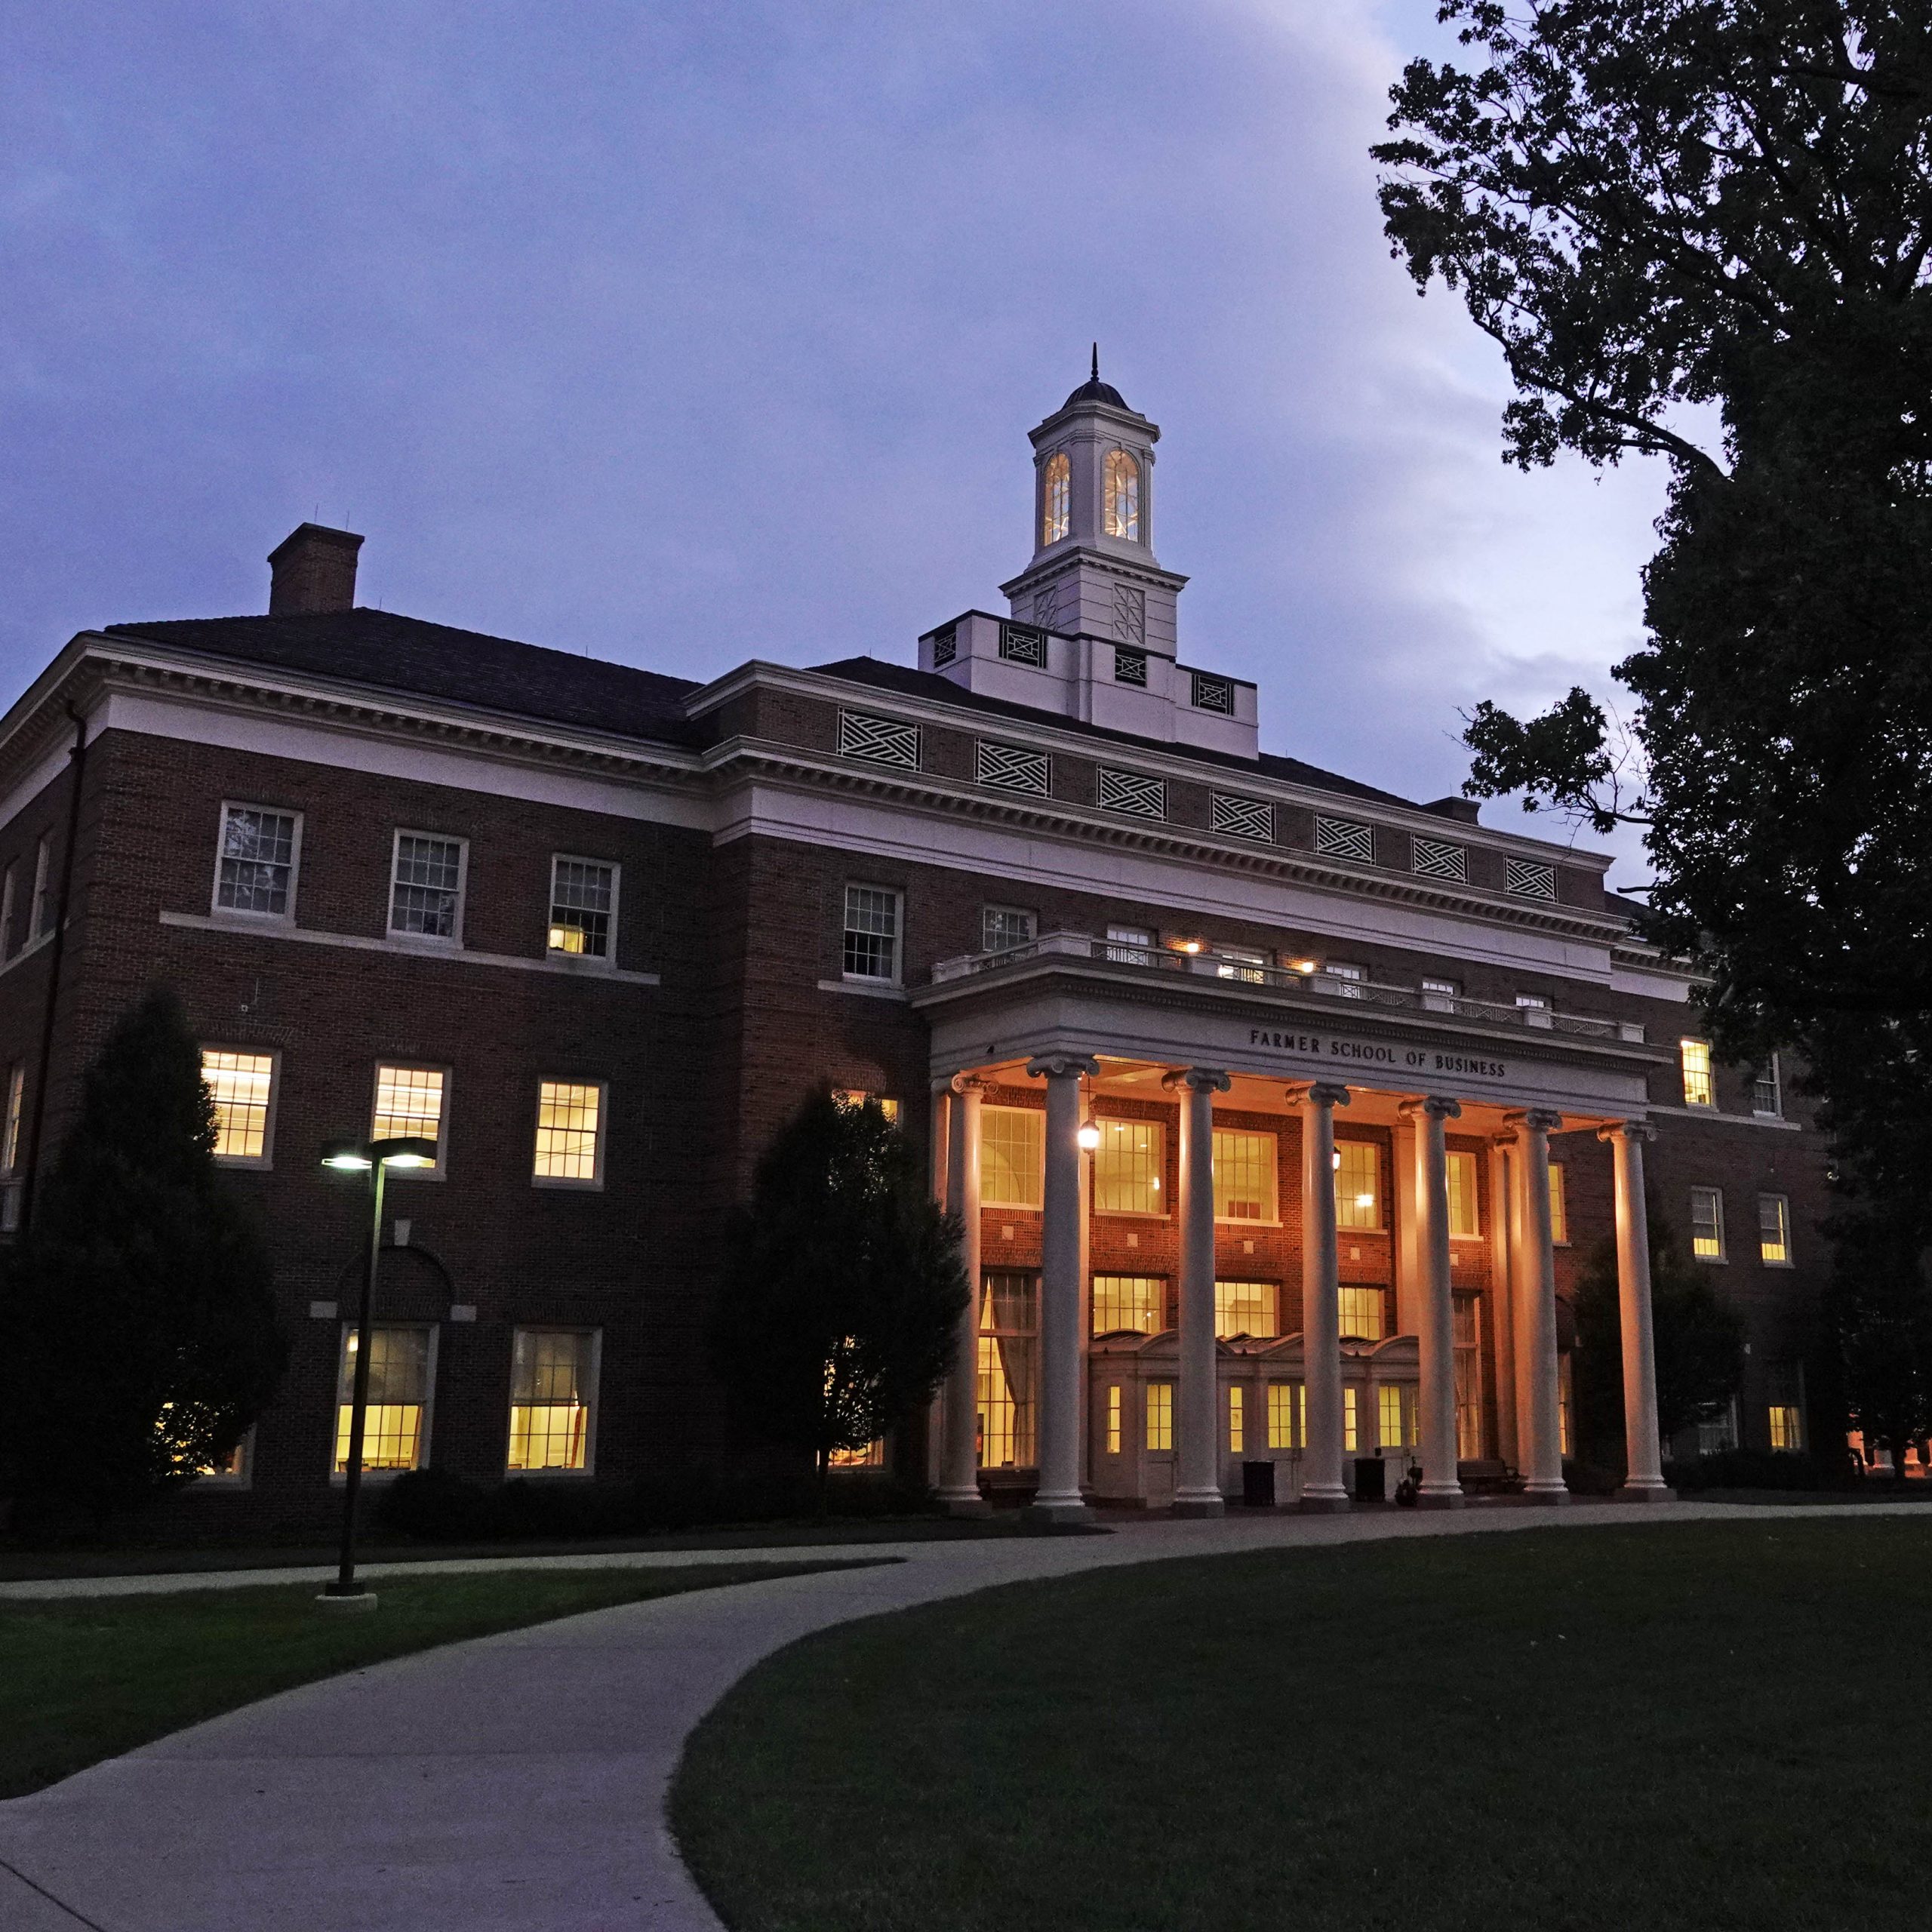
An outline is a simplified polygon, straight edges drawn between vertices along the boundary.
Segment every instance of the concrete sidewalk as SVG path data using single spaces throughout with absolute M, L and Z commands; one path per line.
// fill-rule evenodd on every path
M 1172 1558 L 1414 1536 L 1740 1518 L 1721 1504 L 1672 1504 L 1645 1509 L 1600 1505 L 1320 1518 L 1281 1515 L 1135 1524 L 1111 1536 L 867 1546 L 863 1556 L 900 1562 L 738 1585 L 599 1611 L 399 1660 L 298 1689 L 183 1732 L 0 1808 L 0 1928 L 17 1932 L 721 1932 L 676 1854 L 663 1823 L 663 1799 L 688 1731 L 739 1676 L 777 1648 L 826 1626 L 1012 1581 Z M 605 1563 L 680 1564 L 721 1559 L 717 1552 L 604 1558 Z M 758 1552 L 773 1561 L 827 1558 L 820 1546 Z M 1844 1512 L 1822 1508 L 1754 1510 L 1748 1520 Z M 214 1579 L 100 1580 L 197 1588 Z

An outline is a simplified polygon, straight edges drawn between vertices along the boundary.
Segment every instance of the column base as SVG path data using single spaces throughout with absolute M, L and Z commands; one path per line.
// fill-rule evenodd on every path
M 1026 1506 L 1024 1513 L 1026 1519 L 1032 1523 L 1059 1526 L 1090 1524 L 1094 1521 L 1092 1511 L 1082 1500 L 1049 1500 L 1035 1501 Z
M 1420 1490 L 1417 1498 L 1417 1506 L 1423 1509 L 1457 1509 L 1466 1506 L 1466 1497 L 1460 1486 L 1432 1491 L 1425 1484 Z
M 372 1612 L 377 1609 L 378 1598 L 376 1592 L 363 1589 L 346 1593 L 339 1591 L 332 1584 L 314 1599 L 320 1605 L 333 1613 L 352 1614 Z
M 1225 1499 L 1217 1492 L 1211 1496 L 1176 1496 L 1171 1507 L 1171 1515 L 1176 1518 L 1205 1518 L 1222 1517 L 1226 1512 Z
M 992 1512 L 991 1506 L 976 1486 L 971 1491 L 958 1492 L 941 1491 L 937 1500 L 947 1514 L 952 1517 L 977 1518 L 990 1516 Z
M 1526 1484 L 1523 1494 L 1527 1500 L 1545 1505 L 1564 1505 L 1571 1502 L 1571 1497 L 1567 1486 L 1559 1480 L 1540 1483 L 1534 1480 Z
M 1616 1492 L 1614 1500 L 1619 1502 L 1640 1504 L 1656 1504 L 1675 1502 L 1678 1499 L 1676 1493 L 1658 1478 L 1653 1482 L 1641 1483 L 1627 1482 Z
M 1311 1493 L 1305 1491 L 1299 1500 L 1298 1506 L 1301 1512 L 1313 1514 L 1333 1514 L 1346 1513 L 1352 1509 L 1352 1500 L 1339 1487 L 1333 1491 Z

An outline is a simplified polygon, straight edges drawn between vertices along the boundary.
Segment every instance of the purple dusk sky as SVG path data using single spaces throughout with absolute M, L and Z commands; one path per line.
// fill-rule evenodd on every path
M 1534 706 L 1580 681 L 1608 695 L 1607 669 L 1638 637 L 1638 581 L 1663 480 L 1652 468 L 1515 474 L 1497 460 L 1501 365 L 1447 295 L 1419 300 L 1382 240 L 1367 155 L 1402 60 L 1442 43 L 1432 0 L 927 0 L 909 7 L 842 0 L 670 0 L 35 6 L 14 0 L 0 72 L 0 674 L 10 700 L 72 632 L 97 623 L 265 610 L 267 550 L 305 517 L 365 533 L 361 600 L 423 617 L 705 678 L 753 656 L 801 666 L 863 652 L 909 663 L 918 632 L 996 594 L 1030 554 L 1029 429 L 1084 377 L 1089 340 L 1128 401 L 1161 423 L 1158 556 L 1193 579 L 1181 602 L 1183 659 L 1260 682 L 1263 743 L 1423 800 L 1453 790 L 1466 770 L 1457 714 L 1483 696 Z M 1492 822 L 1564 835 L 1500 804 Z

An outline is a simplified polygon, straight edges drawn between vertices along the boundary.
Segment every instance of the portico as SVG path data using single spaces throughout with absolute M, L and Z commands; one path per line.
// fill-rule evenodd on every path
M 1598 1163 L 1608 1141 L 1617 1217 L 1631 1497 L 1662 1495 L 1641 1203 L 1645 1074 L 1660 1055 L 1626 1026 L 1425 996 L 1217 956 L 1056 933 L 1026 945 L 943 963 L 913 998 L 931 1028 L 938 1189 L 962 1220 L 975 1300 L 937 1420 L 935 1478 L 949 1507 L 983 1509 L 987 1488 L 1033 1487 L 1032 1507 L 1056 1521 L 1076 1520 L 1097 1500 L 1214 1515 L 1232 1499 L 1337 1511 L 1414 1472 L 1424 1507 L 1460 1507 L 1463 1470 L 1518 1469 L 1526 1494 L 1553 1500 L 1566 1496 L 1552 1143 Z

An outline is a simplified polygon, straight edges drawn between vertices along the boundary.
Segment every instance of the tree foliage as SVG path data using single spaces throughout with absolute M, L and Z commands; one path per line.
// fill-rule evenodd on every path
M 26 1499 L 64 1498 L 97 1515 L 130 1506 L 212 1466 L 234 1448 L 278 1385 L 286 1360 L 265 1251 L 215 1167 L 213 1103 L 202 1077 L 200 1049 L 171 991 L 155 989 L 118 1021 L 86 1074 L 79 1113 L 42 1187 L 29 1232 L 8 1267 L 0 1312 L 0 1441 L 13 1494 Z
M 734 1225 L 728 1273 L 712 1339 L 718 1373 L 737 1393 L 755 1430 L 773 1441 L 813 1451 L 823 1471 L 832 1452 L 861 1448 L 930 1400 L 949 1367 L 968 1294 L 956 1222 L 931 1199 L 911 1145 L 875 1102 L 851 1107 L 824 1092 L 810 1099 L 776 1138 L 758 1166 L 752 1199 Z

